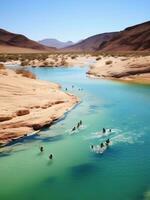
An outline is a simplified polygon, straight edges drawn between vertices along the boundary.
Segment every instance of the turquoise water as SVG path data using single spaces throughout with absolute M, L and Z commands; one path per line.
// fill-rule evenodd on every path
M 134 200 L 149 199 L 148 194 L 150 190 L 150 156 L 149 152 L 150 144 L 150 86 L 132 84 L 127 84 L 111 81 L 90 79 L 85 76 L 86 68 L 35 68 L 31 70 L 41 79 L 54 81 L 61 84 L 63 89 L 68 88 L 68 91 L 80 97 L 81 103 L 78 105 L 61 120 L 48 129 L 43 130 L 37 135 L 21 140 L 17 143 L 7 147 L 0 154 L 0 200 L 18 200 L 41 199 L 46 200 L 50 199 L 73 200 L 89 200 L 93 199 L 112 200 Z M 96 154 L 89 149 L 91 144 L 97 145 L 106 140 L 109 137 L 111 141 L 111 147 L 102 154 Z M 83 122 L 83 127 L 71 135 L 71 130 L 81 118 Z M 104 127 L 112 129 L 112 133 L 102 136 L 99 132 Z M 48 158 L 50 153 L 53 153 L 54 158 L 51 162 Z M 40 153 L 38 148 L 42 145 L 44 148 L 44 152 Z M 77 90 L 80 88 L 84 90 Z

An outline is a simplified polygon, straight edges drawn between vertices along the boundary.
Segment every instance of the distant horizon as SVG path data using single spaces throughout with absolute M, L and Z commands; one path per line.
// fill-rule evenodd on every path
M 105 1 L 93 0 L 92 2 L 89 0 L 81 0 L 83 1 L 75 0 L 61 0 L 61 2 L 50 0 L 44 0 L 43 2 L 34 0 L 21 0 L 23 1 L 15 0 L 11 1 L 7 0 L 1 0 L 1 5 L 0 10 L 1 14 L 0 23 L 0 28 L 4 29 L 11 32 L 24 35 L 29 38 L 33 40 L 38 41 L 45 39 L 56 39 L 63 42 L 71 41 L 75 43 L 86 38 L 102 33 L 120 31 L 128 27 L 146 22 L 150 20 L 150 12 L 149 14 L 150 1 L 148 0 L 139 1 L 133 0 L 130 2 L 129 0 L 125 0 L 121 2 L 119 0 L 113 1 L 114 0 Z

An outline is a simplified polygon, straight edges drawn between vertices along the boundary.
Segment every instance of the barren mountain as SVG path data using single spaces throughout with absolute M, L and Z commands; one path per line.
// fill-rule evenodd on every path
M 10 48 L 14 47 L 25 48 L 36 50 L 44 51 L 48 51 L 55 50 L 55 48 L 46 47 L 46 46 L 39 44 L 39 43 L 29 39 L 25 36 L 24 35 L 12 33 L 7 31 L 3 29 L 0 29 L 0 49 L 5 47 L 6 50 L 7 48 L 9 52 L 9 46 Z
M 50 47 L 61 48 L 65 48 L 66 47 L 75 44 L 71 41 L 63 42 L 56 39 L 44 39 L 37 42 L 41 43 L 40 44 Z
M 124 30 L 119 32 L 110 40 L 106 42 L 104 42 L 100 45 L 99 46 L 98 50 L 109 51 L 133 51 L 150 50 L 150 21 L 147 22 L 130 27 L 129 27 Z
M 78 43 L 70 46 L 63 49 L 65 51 L 94 51 L 98 49 L 99 47 L 103 42 L 107 42 L 108 40 L 112 39 L 112 37 L 116 35 L 116 32 L 109 32 L 111 33 L 106 33 L 95 35 L 86 39 L 85 39 Z

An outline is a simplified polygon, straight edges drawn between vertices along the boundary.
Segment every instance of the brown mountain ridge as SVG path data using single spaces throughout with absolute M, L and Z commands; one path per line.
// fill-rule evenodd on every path
M 96 51 L 99 47 L 104 41 L 106 42 L 113 38 L 117 33 L 118 32 L 112 32 L 108 33 L 105 33 L 99 34 L 89 37 L 88 38 L 83 40 L 78 43 L 75 44 L 62 49 L 64 51 L 78 51 L 76 52 L 85 51 Z
M 148 21 L 143 23 L 129 27 L 119 32 L 113 32 L 98 34 L 87 38 L 73 45 L 63 48 L 58 51 L 73 52 L 102 51 L 149 51 L 150 49 L 150 21 Z M 26 53 L 51 51 L 55 51 L 57 49 L 53 47 L 48 47 L 35 41 L 31 40 L 25 36 L 24 35 L 12 33 L 5 30 L 4 29 L 0 29 L 0 52 L 5 53 L 9 53 L 9 52 L 13 53 L 17 52 L 18 53 Z
M 32 40 L 31 40 L 25 36 L 24 35 L 12 33 L 7 31 L 3 29 L 0 29 L 0 49 L 3 49 L 5 47 L 9 52 L 9 48 L 12 49 L 14 49 L 11 47 L 15 47 L 14 50 L 17 46 L 20 49 L 21 48 L 37 50 L 44 51 L 52 51 L 56 49 L 54 48 L 48 47 L 38 43 L 39 42 L 36 42 Z
M 110 40 L 99 45 L 99 48 L 96 50 L 111 51 L 137 51 L 150 50 L 150 21 L 144 23 L 129 27 L 124 30 L 119 32 L 112 38 Z
M 88 51 L 141 51 L 150 50 L 150 21 L 148 21 L 143 23 L 129 27 L 122 31 L 118 32 L 114 32 L 98 34 L 83 40 L 80 42 L 76 44 L 62 49 L 64 51 L 73 51 L 77 52 Z

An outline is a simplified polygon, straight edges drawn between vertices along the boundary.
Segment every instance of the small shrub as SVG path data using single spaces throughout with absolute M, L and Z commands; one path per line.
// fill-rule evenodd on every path
M 68 64 L 64 58 L 63 57 L 60 63 L 60 66 L 67 66 Z
M 72 54 L 71 59 L 76 59 L 77 57 L 77 55 L 73 55 Z
M 4 64 L 0 63 L 0 69 L 5 69 L 5 68 Z
M 96 60 L 97 61 L 103 59 L 101 57 L 97 57 Z
M 48 66 L 50 64 L 46 61 L 44 61 L 43 64 L 44 66 Z
M 111 62 L 113 61 L 109 60 L 104 63 L 107 65 L 109 65 L 113 63 Z
M 35 74 L 34 74 L 31 72 L 27 70 L 23 69 L 16 69 L 15 72 L 16 70 L 16 74 L 20 74 L 25 77 L 33 79 L 37 79 L 36 78 Z
M 25 60 L 21 62 L 21 66 L 26 66 L 30 63 L 26 60 Z
M 122 58 L 121 61 L 125 61 L 129 59 L 127 58 Z
M 7 62 L 9 60 L 4 56 L 0 56 L 0 62 Z
M 50 61 L 49 64 L 50 66 L 54 66 L 56 64 L 52 61 Z

